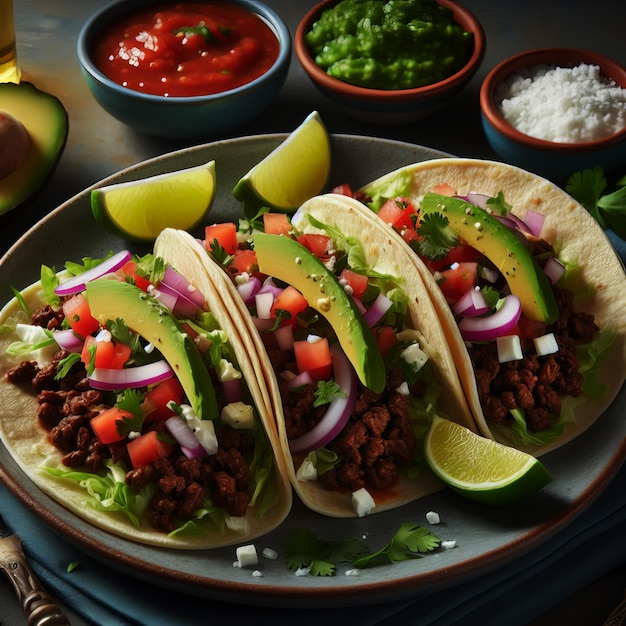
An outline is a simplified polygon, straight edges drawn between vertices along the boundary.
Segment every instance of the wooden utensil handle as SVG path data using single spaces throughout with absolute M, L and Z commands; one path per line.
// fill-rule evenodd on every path
M 28 621 L 28 626 L 69 626 L 69 622 L 60 609 L 41 585 L 29 566 L 18 537 L 13 535 L 0 540 L 0 566 L 7 574 L 17 594 Z

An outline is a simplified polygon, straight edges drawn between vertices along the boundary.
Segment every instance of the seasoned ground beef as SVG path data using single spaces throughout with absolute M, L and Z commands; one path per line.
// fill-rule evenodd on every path
M 226 427 L 217 433 L 219 445 L 218 452 L 210 457 L 188 459 L 177 447 L 170 457 L 128 472 L 125 481 L 135 493 L 153 482 L 156 487 L 148 508 L 150 522 L 156 530 L 170 532 L 203 506 L 207 494 L 216 506 L 224 508 L 230 516 L 245 516 L 249 502 L 250 469 L 244 455 L 252 454 L 254 443 L 245 433 Z M 104 460 L 123 461 L 129 468 L 131 465 L 124 442 L 102 445 L 91 428 L 90 421 L 101 409 L 112 405 L 114 399 L 104 392 L 90 388 L 84 364 L 80 361 L 74 364 L 64 379 L 56 379 L 59 362 L 69 354 L 59 349 L 50 363 L 40 367 L 36 361 L 23 361 L 7 373 L 6 382 L 31 389 L 38 401 L 37 418 L 42 428 L 49 433 L 49 441 L 63 453 L 62 462 L 65 466 L 95 473 L 101 471 Z M 52 329 L 59 327 L 63 320 L 63 314 L 46 305 L 32 316 L 33 323 Z M 164 420 L 150 423 L 150 428 L 165 433 Z
M 409 397 L 396 391 L 402 379 L 395 373 L 389 377 L 386 389 L 379 395 L 364 388 L 360 389 L 351 418 L 338 437 L 325 446 L 340 457 L 341 461 L 336 467 L 320 476 L 321 483 L 329 490 L 346 490 L 355 491 L 363 487 L 376 490 L 389 488 L 397 482 L 401 467 L 411 460 L 415 444 L 409 413 Z M 307 385 L 302 391 L 292 392 L 284 382 L 281 387 L 288 438 L 292 439 L 304 434 L 313 428 L 325 413 L 327 406 L 313 407 L 315 384 Z
M 560 314 L 555 323 L 547 328 L 547 332 L 553 332 L 560 348 L 558 353 L 541 357 L 536 356 L 532 342 L 527 342 L 523 345 L 524 359 L 499 364 L 496 343 L 475 344 L 469 351 L 475 372 L 479 395 L 486 419 L 495 424 L 501 424 L 511 419 L 509 410 L 517 408 L 524 409 L 530 432 L 539 432 L 552 426 L 554 417 L 560 413 L 562 395 L 581 396 L 583 379 L 575 347 L 577 343 L 591 341 L 598 328 L 592 315 L 574 310 L 572 291 L 556 287 L 555 292 Z

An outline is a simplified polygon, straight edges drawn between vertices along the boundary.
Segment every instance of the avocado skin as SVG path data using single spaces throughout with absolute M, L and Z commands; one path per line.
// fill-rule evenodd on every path
M 201 419 L 214 419 L 219 416 L 215 391 L 208 369 L 197 347 L 173 315 L 153 298 L 132 284 L 110 279 L 102 278 L 86 283 L 86 295 L 92 315 L 103 325 L 109 320 L 122 319 L 130 329 L 141 335 L 144 339 L 158 349 L 176 374 L 196 415 Z
M 29 134 L 30 142 L 29 150 L 24 161 L 14 172 L 0 179 L 0 215 L 18 206 L 36 192 L 52 172 L 62 154 L 67 138 L 69 126 L 67 112 L 59 99 L 48 93 L 38 90 L 32 83 L 22 82 L 18 84 L 10 83 L 0 84 L 0 110 L 7 112 L 20 121 Z
M 349 296 L 345 291 L 334 274 L 304 246 L 290 237 L 263 233 L 256 233 L 253 237 L 253 243 L 260 272 L 276 278 L 298 289 L 306 299 L 310 306 L 324 316 L 332 327 L 344 352 L 352 364 L 361 382 L 368 388 L 377 393 L 384 389 L 386 382 L 385 365 L 371 330 Z
M 456 231 L 463 242 L 471 246 L 489 258 L 504 276 L 512 293 L 520 298 L 524 315 L 532 320 L 549 323 L 553 323 L 559 317 L 559 310 L 553 290 L 549 280 L 530 252 L 509 229 L 486 211 L 461 199 L 432 193 L 424 195 L 421 205 L 422 214 L 440 213 L 447 218 L 451 227 Z

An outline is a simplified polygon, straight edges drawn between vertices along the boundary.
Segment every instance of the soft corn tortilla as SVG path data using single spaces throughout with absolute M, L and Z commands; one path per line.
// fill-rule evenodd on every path
M 411 306 L 411 322 L 421 335 L 420 346 L 427 353 L 444 389 L 438 409 L 446 416 L 472 429 L 476 430 L 441 324 L 422 281 L 410 279 L 405 270 L 412 266 L 411 255 L 385 234 L 356 201 L 353 206 L 347 206 L 346 197 L 329 194 L 307 201 L 293 217 L 293 224 L 302 232 L 318 232 L 305 219 L 307 213 L 324 223 L 340 230 L 348 236 L 358 234 L 367 255 L 368 265 L 381 273 L 402 277 Z M 209 257 L 201 244 L 185 232 L 168 230 L 163 232 L 157 240 L 155 251 L 175 266 L 176 260 L 173 255 L 195 255 L 213 284 L 194 284 L 204 292 L 213 288 L 224 297 L 227 310 L 232 311 L 236 328 L 240 330 L 249 347 L 249 360 L 245 362 L 264 381 L 270 401 L 270 415 L 276 426 L 281 448 L 291 482 L 298 496 L 309 509 L 331 517 L 347 518 L 356 516 L 351 493 L 325 490 L 318 481 L 301 481 L 295 475 L 303 457 L 294 458 L 290 452 L 277 379 L 261 338 L 246 307 L 231 280 Z M 398 507 L 442 488 L 442 483 L 425 467 L 423 475 L 413 481 L 403 476 L 394 488 L 381 494 L 373 494 L 376 504 L 373 513 Z M 196 276 L 199 272 L 187 272 Z
M 544 446 L 526 446 L 526 451 L 538 456 L 563 445 L 589 428 L 618 395 L 626 377 L 626 277 L 623 264 L 595 219 L 578 203 L 561 189 L 547 180 L 516 167 L 496 162 L 471 159 L 443 158 L 423 162 L 401 168 L 366 185 L 360 190 L 367 194 L 380 193 L 386 198 L 407 194 L 411 202 L 418 206 L 424 194 L 433 190 L 437 184 L 447 183 L 461 195 L 473 192 L 495 196 L 502 192 L 513 213 L 523 219 L 528 208 L 546 215 L 542 237 L 554 246 L 562 260 L 576 266 L 576 286 L 583 292 L 594 290 L 589 297 L 580 299 L 580 310 L 593 314 L 600 329 L 615 330 L 615 339 L 610 353 L 602 365 L 598 380 L 606 386 L 606 392 L 601 399 L 584 399 L 575 409 L 575 423 L 569 424 L 560 438 Z M 426 285 L 445 329 L 466 395 L 481 433 L 485 436 L 501 440 L 488 425 L 479 402 L 476 382 L 470 358 L 451 310 L 429 269 L 413 254 L 415 273 Z M 404 248 L 410 249 L 396 232 L 379 221 L 382 228 Z
M 169 548 L 197 550 L 215 548 L 248 541 L 270 532 L 286 518 L 292 506 L 292 494 L 283 457 L 277 451 L 275 455 L 274 478 L 277 499 L 275 505 L 260 518 L 250 506 L 242 529 L 234 530 L 228 528 L 222 533 L 217 530 L 208 535 L 198 535 L 191 533 L 168 534 L 154 530 L 147 521 L 142 520 L 139 527 L 135 527 L 123 513 L 103 512 L 89 506 L 85 491 L 76 481 L 55 479 L 40 469 L 42 465 L 60 467 L 62 455 L 49 441 L 45 429 L 39 425 L 36 415 L 38 404 L 30 389 L 22 389 L 4 380 L 6 372 L 18 363 L 18 359 L 12 360 L 6 356 L 7 347 L 18 338 L 15 333 L 0 333 L 0 413 L 0 439 L 18 465 L 40 489 L 81 518 L 102 529 L 135 542 Z M 244 375 L 257 405 L 257 412 L 263 422 L 271 448 L 276 451 L 280 450 L 275 428 L 267 419 L 268 413 L 255 377 L 245 370 Z M 244 363 L 246 350 L 233 329 L 231 319 L 224 311 L 220 300 L 211 298 L 208 305 L 227 334 L 239 360 Z M 0 326 L 10 317 L 25 323 L 31 322 L 14 298 L 0 313 Z M 32 310 L 38 308 L 44 299 L 40 284 L 36 283 L 21 293 Z M 182 262 L 177 269 L 184 267 Z

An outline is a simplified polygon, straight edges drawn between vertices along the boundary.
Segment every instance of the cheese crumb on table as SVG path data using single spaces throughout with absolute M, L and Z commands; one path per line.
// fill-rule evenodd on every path
M 626 128 L 626 90 L 602 75 L 599 66 L 582 63 L 572 68 L 540 64 L 514 74 L 497 87 L 496 94 L 496 103 L 503 117 L 517 130 L 532 137 L 558 143 L 586 142 L 606 137 Z

